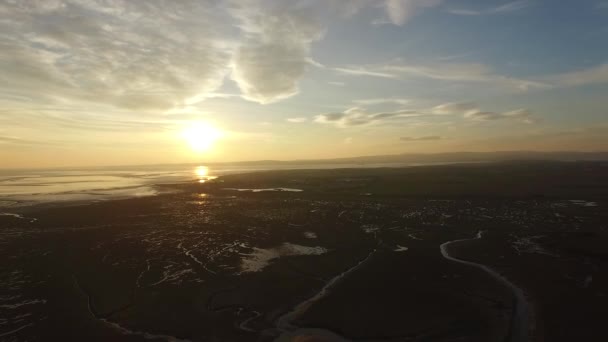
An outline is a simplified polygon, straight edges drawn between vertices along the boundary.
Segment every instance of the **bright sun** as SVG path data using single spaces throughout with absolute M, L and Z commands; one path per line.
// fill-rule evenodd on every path
M 192 149 L 198 152 L 208 151 L 218 139 L 222 136 L 222 132 L 215 127 L 207 123 L 203 122 L 194 122 L 185 127 L 182 131 L 182 136 L 190 145 Z

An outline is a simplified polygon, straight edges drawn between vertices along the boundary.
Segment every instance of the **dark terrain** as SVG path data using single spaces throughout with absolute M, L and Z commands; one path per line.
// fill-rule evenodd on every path
M 604 326 L 608 310 L 608 162 L 538 162 L 519 162 L 403 168 L 271 171 L 222 177 L 209 183 L 158 185 L 170 193 L 152 197 L 55 207 L 7 208 L 23 217 L 0 216 L 0 341 L 86 340 L 91 341 L 191 340 L 196 341 L 344 341 L 608 341 L 608 330 Z M 487 266 L 524 291 L 529 316 L 520 316 L 512 289 L 479 268 L 446 259 L 439 250 L 442 243 L 461 239 L 446 247 L 451 257 Z M 237 191 L 280 187 L 304 190 L 300 192 L 282 191 Z M 516 335 L 519 324 L 525 324 L 525 337 Z

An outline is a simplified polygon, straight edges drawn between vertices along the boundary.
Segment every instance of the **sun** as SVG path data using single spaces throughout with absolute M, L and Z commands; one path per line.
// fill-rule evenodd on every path
M 186 140 L 193 150 L 199 152 L 203 152 L 209 150 L 219 138 L 221 138 L 222 134 L 221 130 L 205 122 L 193 122 L 183 129 L 181 133 L 182 137 Z

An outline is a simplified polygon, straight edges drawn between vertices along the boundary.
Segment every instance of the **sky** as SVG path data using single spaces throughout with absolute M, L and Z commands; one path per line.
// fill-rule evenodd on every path
M 0 0 L 0 168 L 147 164 L 280 159 L 284 160 L 331 158 L 382 154 L 522 150 L 547 151 L 608 151 L 608 1 L 602 0 L 266 0 L 145 0 Z

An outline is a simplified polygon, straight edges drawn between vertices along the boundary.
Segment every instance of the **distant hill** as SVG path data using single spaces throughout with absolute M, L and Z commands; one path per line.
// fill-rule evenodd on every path
M 496 152 L 459 152 L 428 154 L 417 154 L 413 153 L 390 155 L 363 156 L 346 158 L 324 159 L 288 160 L 289 161 L 268 160 L 248 161 L 228 163 L 209 163 L 213 165 L 297 165 L 320 164 L 385 164 L 389 163 L 402 164 L 421 164 L 444 163 L 475 162 L 525 161 L 585 161 L 608 160 L 608 152 L 545 152 L 523 151 L 500 151 Z
M 288 168 L 314 168 L 314 166 L 325 166 L 324 168 L 342 167 L 373 166 L 410 166 L 422 164 L 466 163 L 489 162 L 525 161 L 608 161 L 608 152 L 545 152 L 523 151 L 500 151 L 496 152 L 458 152 L 429 154 L 415 153 L 388 155 L 360 156 L 358 157 L 323 159 L 277 160 L 262 160 L 227 162 L 207 162 L 203 160 L 196 163 L 162 164 L 132 165 L 99 166 L 77 167 L 64 167 L 52 168 L 59 170 L 75 170 L 92 169 L 115 170 L 138 170 L 143 167 L 166 168 L 171 169 L 177 166 L 196 166 L 200 165 L 215 166 L 233 166 L 237 167 L 242 166 L 258 167 L 262 169 L 275 167 Z

